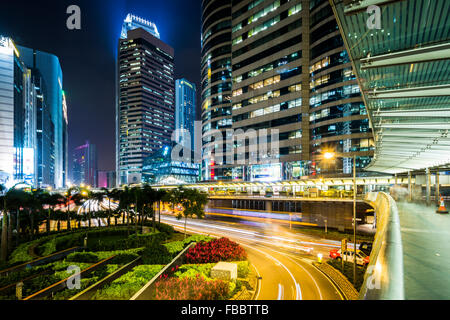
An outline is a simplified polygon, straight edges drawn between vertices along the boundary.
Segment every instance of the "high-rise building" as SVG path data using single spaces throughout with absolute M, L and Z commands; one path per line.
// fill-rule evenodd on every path
M 68 121 L 67 116 L 67 106 L 63 88 L 63 75 L 60 63 L 58 57 L 52 54 L 20 46 L 17 46 L 22 59 L 27 68 L 34 71 L 38 70 L 43 83 L 45 84 L 45 92 L 43 92 L 45 107 L 48 109 L 42 111 L 51 117 L 48 119 L 43 118 L 43 121 L 51 121 L 53 125 L 53 153 L 52 155 L 43 155 L 43 158 L 53 157 L 54 163 L 50 164 L 45 162 L 37 164 L 41 167 L 47 167 L 51 170 L 55 170 L 50 175 L 54 177 L 54 181 L 43 181 L 42 186 L 49 185 L 58 188 L 66 186 L 67 180 L 68 152 L 67 139 L 68 141 L 67 128 Z M 44 127 L 49 128 L 51 125 L 47 123 Z M 49 151 L 49 149 L 43 151 Z
M 63 122 L 67 123 L 67 112 L 63 117 L 62 71 L 57 57 L 50 54 L 15 45 L 10 38 L 0 37 L 0 160 L 0 171 L 4 171 L 2 176 L 9 180 L 9 184 L 19 182 L 26 182 L 37 187 L 61 187 L 65 185 L 64 168 L 64 156 L 67 152 L 66 146 L 63 141 L 62 136 L 67 137 L 67 128 Z
M 84 184 L 93 187 L 97 187 L 98 185 L 97 173 L 98 169 L 97 158 L 97 150 L 95 145 L 86 142 L 86 144 L 75 148 L 73 155 L 73 160 L 72 183 L 78 185 Z
M 215 139 L 221 137 L 222 141 L 227 141 L 227 129 L 231 129 L 232 125 L 231 100 L 232 95 L 231 90 L 232 67 L 231 60 L 231 33 L 232 29 L 231 0 L 205 0 L 201 3 L 203 8 L 202 17 L 202 54 L 201 67 L 202 89 L 201 97 L 202 109 L 202 180 L 225 180 L 232 179 L 232 165 L 228 163 L 225 154 L 230 146 L 225 143 L 217 143 Z
M 195 131 L 196 109 L 196 85 L 184 79 L 180 79 L 175 81 L 176 103 L 175 113 L 175 130 L 178 130 L 175 138 L 177 143 L 183 142 L 183 145 L 193 151 L 195 150 Z
M 33 90 L 31 72 L 25 65 L 20 56 L 19 50 L 10 38 L 0 37 L 0 147 L 0 172 L 2 172 L 3 180 L 2 182 L 10 186 L 16 182 L 27 182 L 35 186 L 35 165 L 36 163 L 34 155 L 36 150 L 35 146 L 36 133 L 35 129 L 36 117 L 33 115 L 35 110 L 33 96 Z
M 175 122 L 174 50 L 168 45 L 140 26 L 136 25 L 137 29 L 129 29 L 127 21 L 127 37 L 119 40 L 117 83 L 118 97 L 116 114 L 117 114 L 116 142 L 117 146 L 117 172 L 119 185 L 137 183 L 142 182 L 142 168 L 144 159 L 166 145 L 170 145 Z
M 234 1 L 229 14 L 231 21 L 231 30 L 220 25 L 226 21 L 227 9 L 232 1 L 204 0 L 203 5 L 204 18 L 203 25 L 203 60 L 205 64 L 202 103 L 204 115 L 203 121 L 204 137 L 209 130 L 217 129 L 219 122 L 210 124 L 210 118 L 221 113 L 222 105 L 213 104 L 214 99 L 222 94 L 216 87 L 223 71 L 206 65 L 214 65 L 214 53 L 220 43 L 224 44 L 222 52 L 228 52 L 228 37 L 232 38 L 230 44 L 232 60 L 231 116 L 222 114 L 221 123 L 231 122 L 233 130 L 246 133 L 247 139 L 242 140 L 241 145 L 232 143 L 233 148 L 245 147 L 245 163 L 238 163 L 236 154 L 232 166 L 232 179 L 251 181 L 284 180 L 329 173 L 351 174 L 353 154 L 357 156 L 357 167 L 362 168 L 368 165 L 373 154 L 373 139 L 361 94 L 328 0 L 254 0 Z M 267 164 L 258 149 L 263 144 L 269 144 L 278 138 L 278 154 L 268 154 L 278 160 Z M 341 157 L 332 164 L 322 161 L 323 153 L 329 151 L 337 152 Z M 205 162 L 213 164 L 217 160 L 208 157 L 208 150 L 204 150 Z M 215 178 L 212 174 L 206 175 L 207 180 Z M 228 61 L 229 55 L 220 59 Z M 265 140 L 260 140 L 262 132 Z
M 116 184 L 116 176 L 115 171 L 98 171 L 98 183 L 97 187 L 100 188 L 109 188 L 107 189 L 115 188 Z

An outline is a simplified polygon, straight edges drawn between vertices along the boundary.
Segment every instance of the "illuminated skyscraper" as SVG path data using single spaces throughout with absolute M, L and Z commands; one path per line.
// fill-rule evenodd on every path
M 195 150 L 195 130 L 194 130 L 196 114 L 196 85 L 190 82 L 185 79 L 180 79 L 175 82 L 176 101 L 175 122 L 175 130 L 183 130 L 183 132 L 179 131 L 176 136 L 177 144 L 182 140 L 185 144 L 184 145 L 189 148 L 193 151 Z M 189 132 L 189 139 L 184 138 L 181 136 L 184 135 L 186 137 L 185 133 Z M 188 140 L 190 140 L 190 145 L 186 145 Z
M 333 13 L 328 0 L 203 0 L 202 81 L 203 139 L 203 178 L 207 180 L 228 179 L 255 181 L 287 180 L 322 174 L 352 174 L 352 157 L 356 154 L 358 170 L 368 165 L 374 153 L 374 144 L 365 106 Z M 211 137 L 214 130 L 223 131 L 227 128 L 246 133 L 247 139 L 228 144 L 226 148 L 235 147 L 234 163 L 225 163 L 210 151 L 218 145 Z M 273 139 L 272 133 L 278 136 L 278 154 L 266 154 L 280 162 L 267 164 L 259 151 L 260 147 Z M 332 151 L 342 155 L 331 164 L 321 160 L 323 151 Z M 244 156 L 245 164 L 237 163 L 237 154 Z M 274 147 L 267 145 L 267 151 Z
M 45 107 L 49 110 L 45 111 L 50 117 L 53 124 L 53 149 L 51 157 L 54 163 L 42 163 L 38 166 L 44 166 L 49 168 L 53 168 L 54 181 L 44 181 L 43 184 L 60 188 L 65 186 L 67 182 L 68 150 L 67 147 L 67 126 L 68 122 L 67 115 L 67 106 L 63 88 L 63 75 L 60 63 L 59 58 L 52 54 L 20 46 L 18 47 L 22 59 L 27 68 L 34 71 L 38 71 L 45 85 L 45 90 L 43 91 Z M 45 117 L 43 121 L 48 121 Z M 48 128 L 49 124 L 44 125 Z
M 62 73 L 58 58 L 54 55 L 15 45 L 11 39 L 0 36 L 0 181 L 10 186 L 14 183 L 25 182 L 37 187 L 63 187 L 65 183 L 65 174 L 67 166 L 67 115 L 62 86 Z
M 174 50 L 168 45 L 159 39 L 156 27 L 150 23 L 145 23 L 146 29 L 135 23 L 126 27 L 127 37 L 119 40 L 117 75 L 116 145 L 117 155 L 117 172 L 119 185 L 137 183 L 142 182 L 142 169 L 144 159 L 166 145 L 170 145 L 175 123 Z

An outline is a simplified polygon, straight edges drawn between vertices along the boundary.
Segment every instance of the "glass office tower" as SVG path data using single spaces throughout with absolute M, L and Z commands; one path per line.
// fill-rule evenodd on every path
M 116 141 L 117 157 L 117 168 L 119 185 L 141 183 L 142 179 L 142 168 L 144 159 L 164 146 L 171 144 L 171 138 L 175 125 L 174 50 L 145 29 L 141 27 L 127 31 L 127 38 L 119 40 L 117 79 L 118 88 Z
M 176 103 L 175 116 L 175 130 L 179 130 L 175 138 L 177 143 L 183 142 L 183 145 L 193 151 L 195 150 L 195 134 L 196 106 L 196 85 L 184 79 L 180 79 L 175 82 Z M 188 136 L 184 134 L 189 133 Z
M 232 165 L 228 163 L 225 155 L 230 147 L 225 143 L 217 143 L 216 139 L 220 138 L 224 141 L 228 139 L 227 130 L 232 128 L 231 108 L 232 88 L 231 79 L 232 72 L 231 55 L 231 0 L 203 0 L 202 5 L 202 55 L 201 68 L 202 90 L 201 98 L 202 108 L 202 180 L 232 180 Z
M 49 156 L 54 158 L 54 164 L 39 164 L 51 167 L 54 166 L 54 181 L 52 185 L 51 181 L 43 183 L 58 188 L 66 186 L 67 180 L 66 174 L 67 170 L 67 106 L 65 102 L 63 87 L 63 75 L 59 59 L 55 55 L 37 50 L 19 46 L 21 57 L 27 67 L 32 70 L 38 70 L 45 84 L 44 100 L 54 128 L 53 137 L 54 141 L 53 148 L 54 155 Z M 46 124 L 47 127 L 52 125 Z M 44 158 L 48 158 L 46 155 Z
M 36 130 L 37 118 L 37 96 L 35 86 L 33 80 L 32 71 L 28 69 L 24 62 L 20 51 L 10 38 L 0 36 L 0 156 L 0 169 L 2 180 L 0 183 L 5 184 L 9 187 L 18 182 L 25 182 L 33 186 L 37 185 L 37 172 L 36 168 L 37 140 Z
M 327 0 L 245 0 L 241 1 L 203 1 L 204 11 L 214 15 L 221 11 L 222 6 L 232 3 L 230 16 L 232 24 L 231 30 L 218 30 L 219 21 L 204 21 L 204 34 L 212 38 L 225 39 L 231 35 L 232 75 L 232 113 L 222 121 L 231 121 L 232 129 L 247 133 L 247 139 L 232 144 L 235 149 L 245 150 L 245 164 L 237 163 L 236 151 L 232 173 L 233 179 L 248 181 L 264 181 L 298 179 L 302 177 L 332 174 L 351 174 L 353 156 L 357 155 L 357 167 L 362 168 L 369 164 L 373 151 L 373 139 L 362 98 L 339 32 L 335 18 Z M 278 137 L 278 155 L 273 152 L 267 156 L 279 159 L 268 164 L 255 147 L 266 144 L 269 151 L 271 142 Z M 323 160 L 323 152 L 337 152 L 341 156 L 331 164 Z M 249 139 L 252 129 L 258 134 L 267 130 L 267 140 Z M 203 42 L 204 50 L 216 44 Z M 205 82 L 204 92 L 208 92 L 210 84 Z M 203 96 L 203 106 L 209 100 Z M 208 119 L 204 119 L 204 128 L 207 123 Z M 205 50 L 203 60 L 207 59 Z

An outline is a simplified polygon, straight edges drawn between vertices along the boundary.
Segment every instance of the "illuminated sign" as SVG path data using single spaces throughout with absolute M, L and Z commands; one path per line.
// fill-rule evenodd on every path
M 281 181 L 282 179 L 282 170 L 281 163 L 276 164 L 255 165 L 251 167 L 251 181 L 254 182 L 258 182 L 258 181 L 262 182 Z
M 33 148 L 23 148 L 23 177 L 25 182 L 28 183 L 32 185 L 34 184 L 35 174 L 35 156 L 34 158 L 35 153 Z

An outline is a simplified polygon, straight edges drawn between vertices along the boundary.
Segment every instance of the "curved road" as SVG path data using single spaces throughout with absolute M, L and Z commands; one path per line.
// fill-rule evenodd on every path
M 188 233 L 206 234 L 219 237 L 225 236 L 241 244 L 246 249 L 249 259 L 255 268 L 257 273 L 262 277 L 256 299 L 261 300 L 343 300 L 342 296 L 332 282 L 310 263 L 316 258 L 309 254 L 312 248 L 278 241 L 269 236 L 264 236 L 246 229 L 241 230 L 236 226 L 230 228 L 222 223 L 208 221 L 204 222 L 188 219 L 187 229 Z M 184 231 L 184 222 L 170 216 L 162 216 L 161 220 L 166 223 L 172 225 L 179 230 Z

